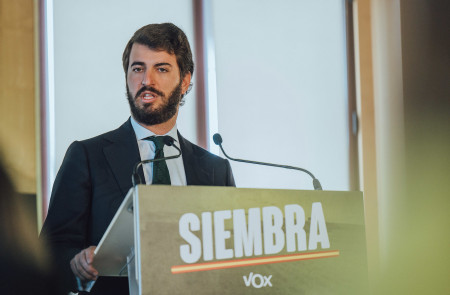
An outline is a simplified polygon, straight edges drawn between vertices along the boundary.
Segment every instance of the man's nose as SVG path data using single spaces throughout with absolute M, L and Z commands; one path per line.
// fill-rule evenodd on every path
M 145 73 L 144 73 L 142 82 L 141 82 L 143 86 L 148 86 L 153 85 L 154 81 L 153 75 L 151 71 L 145 71 Z

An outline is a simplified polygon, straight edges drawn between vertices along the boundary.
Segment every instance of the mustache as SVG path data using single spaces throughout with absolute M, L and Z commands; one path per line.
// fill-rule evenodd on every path
M 143 92 L 148 91 L 152 92 L 162 97 L 164 96 L 164 93 L 150 86 L 144 86 L 136 93 L 135 98 L 139 97 Z

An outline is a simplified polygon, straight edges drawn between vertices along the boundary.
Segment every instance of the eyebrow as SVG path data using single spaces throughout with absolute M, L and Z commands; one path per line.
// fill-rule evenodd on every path
M 172 67 L 172 64 L 165 62 L 160 62 L 162 63 L 158 63 L 154 65 L 154 67 L 167 66 Z M 138 66 L 145 66 L 145 63 L 144 62 L 136 61 L 134 62 L 129 66 L 132 67 L 137 65 Z
M 129 66 L 132 67 L 136 65 L 143 66 L 145 65 L 144 62 L 140 62 L 136 61 L 134 62 Z
M 172 67 L 172 64 L 164 62 L 160 63 L 158 63 L 153 66 L 155 67 L 164 66 L 168 66 Z

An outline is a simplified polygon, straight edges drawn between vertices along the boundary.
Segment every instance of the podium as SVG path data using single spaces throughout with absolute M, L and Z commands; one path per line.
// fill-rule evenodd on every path
M 128 193 L 95 251 L 94 267 L 98 270 L 100 276 L 128 276 L 131 294 L 366 294 L 368 284 L 364 221 L 363 197 L 361 192 L 313 191 L 190 186 L 186 187 L 166 186 L 149 186 L 139 185 Z

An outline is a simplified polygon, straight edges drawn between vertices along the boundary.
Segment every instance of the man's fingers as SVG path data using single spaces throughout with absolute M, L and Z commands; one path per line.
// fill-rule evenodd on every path
M 73 274 L 79 278 L 84 281 L 89 280 L 93 280 L 95 277 L 86 272 L 83 268 L 79 263 L 79 261 L 78 257 L 75 257 L 71 262 L 71 267 Z
M 96 269 L 92 266 L 93 258 L 94 260 L 94 255 L 95 246 L 90 247 L 83 250 L 74 257 L 71 261 L 71 267 L 73 274 L 82 280 L 96 280 L 98 273 Z
M 94 246 L 92 246 L 84 250 L 83 251 L 86 261 L 88 264 L 92 264 L 93 263 L 94 255 L 94 251 L 96 247 Z
M 81 279 L 82 277 L 82 276 L 79 272 L 76 266 L 75 259 L 76 258 L 73 258 L 70 263 L 70 265 L 71 269 L 75 276 Z
M 91 264 L 88 264 L 85 258 L 86 257 L 81 257 L 81 259 L 77 260 L 77 268 L 83 275 L 91 280 L 95 278 L 98 274 L 95 268 L 93 268 Z
M 94 246 L 92 246 L 84 250 L 85 259 L 85 263 L 86 261 L 87 265 L 82 264 L 88 272 L 95 276 L 98 276 L 98 272 L 92 265 L 92 264 L 94 260 L 94 251 L 96 247 Z

